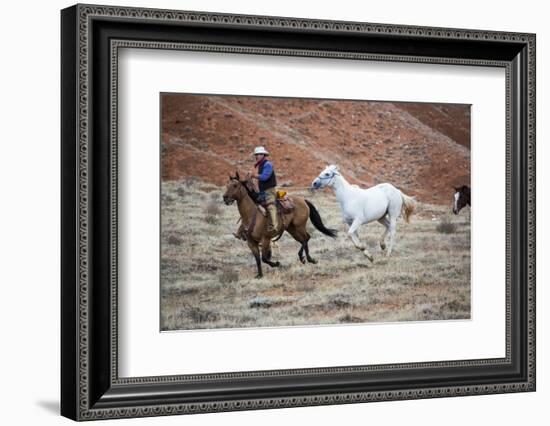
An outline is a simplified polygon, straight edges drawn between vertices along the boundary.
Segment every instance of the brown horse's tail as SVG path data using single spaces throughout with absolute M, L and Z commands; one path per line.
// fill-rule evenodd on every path
M 310 212 L 309 216 L 311 221 L 317 230 L 324 234 L 333 238 L 336 238 L 337 234 L 337 230 L 326 228 L 322 221 L 321 217 L 319 213 L 313 204 L 310 201 L 306 200 L 305 201 L 309 208 Z

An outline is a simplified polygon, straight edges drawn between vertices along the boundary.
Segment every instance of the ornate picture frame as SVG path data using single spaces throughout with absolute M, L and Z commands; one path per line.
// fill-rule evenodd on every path
M 86 5 L 76 5 L 61 12 L 62 90 L 61 150 L 62 173 L 61 392 L 61 414 L 74 420 L 87 420 L 362 402 L 535 391 L 535 34 L 361 23 Z M 118 50 L 123 47 L 233 53 L 415 63 L 486 66 L 504 68 L 506 75 L 506 230 L 506 356 L 501 358 L 393 364 L 359 365 L 316 368 L 144 377 L 118 377 L 118 217 L 117 130 Z

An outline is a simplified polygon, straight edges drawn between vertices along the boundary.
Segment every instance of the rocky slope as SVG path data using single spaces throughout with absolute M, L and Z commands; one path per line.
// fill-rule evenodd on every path
M 177 180 L 194 175 L 205 181 L 221 185 L 227 181 L 228 174 L 237 170 L 244 172 L 252 168 L 254 161 L 251 153 L 256 145 L 263 145 L 271 152 L 280 184 L 291 187 L 309 186 L 311 182 L 327 164 L 338 164 L 344 176 L 351 182 L 365 187 L 388 181 L 421 201 L 438 204 L 451 203 L 453 185 L 470 184 L 470 107 L 463 105 L 321 100 L 311 99 L 274 98 L 164 94 L 162 98 L 162 180 Z

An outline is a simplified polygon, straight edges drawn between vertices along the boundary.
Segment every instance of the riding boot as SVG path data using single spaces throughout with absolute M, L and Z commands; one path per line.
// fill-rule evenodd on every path
M 246 241 L 247 239 L 247 231 L 243 225 L 241 224 L 236 232 L 234 233 L 233 234 L 235 238 Z
M 268 204 L 266 208 L 268 213 L 268 223 L 267 232 L 270 237 L 275 237 L 278 233 L 278 217 L 276 205 L 272 203 L 273 204 Z

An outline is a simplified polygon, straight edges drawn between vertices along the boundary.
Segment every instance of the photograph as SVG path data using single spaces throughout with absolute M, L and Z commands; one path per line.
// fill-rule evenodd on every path
M 537 190 L 545 190 L 544 166 L 537 182 L 537 79 L 546 69 L 536 48 L 548 40 L 548 26 L 532 6 L 507 9 L 459 7 L 449 14 L 432 5 L 386 4 L 322 7 L 316 3 L 228 5 L 209 1 L 177 11 L 173 4 L 133 5 L 64 4 L 49 13 L 43 6 L 33 23 L 53 47 L 36 49 L 42 64 L 58 56 L 47 77 L 38 80 L 13 78 L 13 111 L 25 112 L 5 146 L 26 148 L 24 155 L 7 155 L 9 175 L 23 179 L 9 198 L 24 224 L 11 226 L 24 258 L 14 269 L 14 277 L 36 270 L 37 303 L 59 313 L 54 317 L 33 306 L 43 321 L 26 321 L 33 354 L 45 338 L 56 347 L 40 364 L 36 408 L 77 421 L 161 417 L 212 413 L 204 419 L 234 418 L 236 424 L 279 424 L 291 407 L 326 407 L 294 410 L 297 424 L 317 413 L 322 425 L 369 415 L 375 421 L 426 423 L 427 403 L 433 419 L 454 419 L 456 424 L 475 423 L 481 412 L 492 412 L 500 425 L 541 419 L 547 373 L 535 341 L 549 321 L 537 319 L 537 266 L 536 241 L 544 231 L 537 227 Z M 22 131 L 59 132 L 60 151 L 37 137 L 37 164 L 24 168 L 29 144 L 18 142 Z M 42 196 L 55 201 L 54 228 L 33 208 L 21 208 L 23 197 L 43 207 Z M 42 284 L 51 265 L 59 276 L 60 293 Z M 35 235 L 40 262 L 33 264 L 24 235 Z M 56 231 L 60 250 L 50 248 L 55 237 L 42 238 L 28 227 L 38 224 L 44 232 Z M 29 127 L 29 98 L 45 105 Z M 14 405 L 14 419 L 32 412 L 23 403 Z M 33 196 L 21 189 L 37 187 L 35 172 L 47 165 Z M 6 297 L 20 312 L 24 297 Z M 50 197 L 43 189 L 55 186 L 59 195 Z M 15 309 L 8 317 L 26 319 Z M 21 96 L 21 87 L 29 86 L 29 96 Z M 14 376 L 13 387 L 26 381 Z M 49 107 L 56 98 L 61 108 Z
M 398 102 L 394 100 L 364 100 L 296 98 L 188 93 L 160 93 L 160 331 L 275 327 L 455 320 L 471 320 L 471 271 L 470 174 L 471 104 Z

